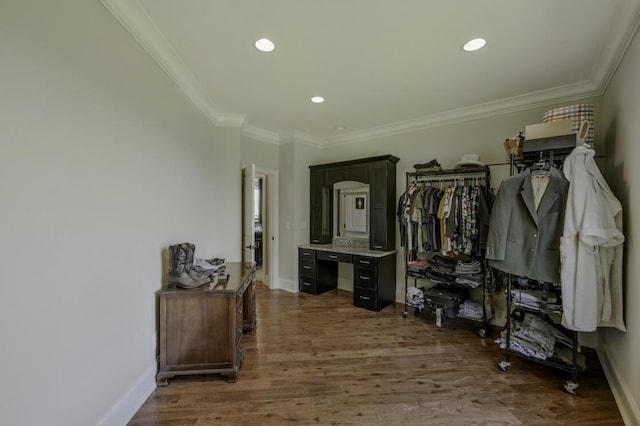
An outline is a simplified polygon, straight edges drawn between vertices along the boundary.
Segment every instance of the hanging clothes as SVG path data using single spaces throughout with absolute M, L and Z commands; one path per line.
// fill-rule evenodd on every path
M 610 189 L 600 172 L 594 158 L 594 150 L 584 146 L 577 146 L 565 160 L 563 169 L 565 177 L 570 181 L 561 246 L 561 278 L 563 309 L 562 326 L 577 331 L 595 331 L 597 327 L 613 327 L 626 332 L 623 315 L 622 262 L 624 236 L 622 232 L 622 206 Z
M 560 171 L 552 166 L 549 171 L 549 181 L 537 209 L 531 178 L 531 171 L 527 170 L 521 174 L 515 175 L 503 181 L 498 191 L 491 215 L 486 255 L 490 266 L 505 272 L 531 278 L 539 281 L 560 283 L 560 262 L 559 247 L 569 183 Z
M 401 246 L 406 248 L 410 259 L 427 257 L 436 251 L 446 256 L 456 256 L 462 254 L 473 256 L 478 254 L 485 246 L 487 234 L 486 227 L 490 217 L 489 208 L 491 201 L 486 198 L 484 185 L 456 185 L 443 188 L 417 183 L 410 186 L 407 191 L 400 196 L 396 212 L 399 224 Z

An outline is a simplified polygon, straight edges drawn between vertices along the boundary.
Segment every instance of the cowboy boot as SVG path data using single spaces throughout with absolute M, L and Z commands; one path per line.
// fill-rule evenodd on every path
M 198 281 L 202 281 L 207 282 L 211 280 L 209 274 L 204 273 L 200 273 L 193 269 L 193 265 L 195 254 L 195 245 L 192 243 L 184 243 L 180 246 L 182 246 L 186 253 L 185 268 L 186 272 L 193 280 Z
M 187 254 L 182 245 L 173 245 L 169 247 L 169 273 L 167 279 L 169 286 L 179 286 L 185 288 L 194 288 L 204 284 L 205 280 L 195 280 L 189 276 L 185 267 L 187 258 Z

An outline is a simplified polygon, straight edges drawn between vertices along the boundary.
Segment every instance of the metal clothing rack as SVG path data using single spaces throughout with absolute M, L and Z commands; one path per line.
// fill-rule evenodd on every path
M 485 190 L 485 197 L 489 196 L 490 188 L 490 169 L 487 165 L 460 170 L 422 171 L 406 172 L 406 190 L 409 190 L 411 185 L 422 183 L 428 186 L 440 186 L 442 189 L 452 183 L 463 185 L 479 185 L 484 184 Z M 482 282 L 482 307 L 483 311 L 482 322 L 482 327 L 478 332 L 479 337 L 485 337 L 488 327 L 488 323 L 485 302 L 487 295 L 486 275 L 488 272 L 488 267 L 486 259 L 482 256 L 475 255 L 483 258 L 483 269 L 485 277 Z M 402 316 L 406 318 L 408 314 L 408 306 L 407 297 L 409 276 L 413 278 L 415 287 L 417 287 L 417 280 L 423 278 L 412 274 L 409 270 L 409 250 L 405 247 L 404 259 L 405 261 L 405 293 L 404 310 Z
M 571 373 L 573 379 L 563 382 L 563 389 L 567 392 L 575 395 L 576 390 L 579 386 L 577 380 L 579 372 L 578 357 L 578 335 L 576 331 L 565 329 L 563 326 L 562 329 L 568 331 L 572 341 L 572 364 L 568 365 L 559 361 L 548 359 L 544 360 L 522 354 L 511 349 L 511 319 L 513 307 L 512 293 L 513 283 L 513 274 L 507 274 L 507 287 L 506 292 L 507 310 L 505 356 L 505 360 L 497 362 L 499 369 L 505 372 L 511 367 L 511 354 L 560 370 Z M 536 315 L 540 318 L 550 322 L 555 326 L 561 326 L 559 321 L 553 321 L 546 310 L 546 300 L 549 290 L 550 283 L 542 283 L 543 288 L 541 310 L 536 310 L 517 305 L 516 310 L 531 313 Z M 511 154 L 510 163 L 510 176 L 514 176 L 516 169 L 519 174 L 527 167 L 536 161 L 530 157 L 529 161 L 516 160 L 514 154 Z M 555 155 L 554 150 L 541 150 L 535 152 L 539 154 L 539 159 L 548 161 L 552 164 L 556 161 L 562 161 L 566 155 Z

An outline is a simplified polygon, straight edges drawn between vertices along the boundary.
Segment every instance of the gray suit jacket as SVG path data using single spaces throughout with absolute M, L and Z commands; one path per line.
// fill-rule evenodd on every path
M 492 210 L 490 224 L 486 256 L 489 261 L 489 265 L 505 272 L 528 277 L 539 281 L 560 283 L 560 261 L 559 246 L 563 228 L 565 206 L 569 183 L 560 171 L 551 166 L 550 173 L 550 180 L 536 212 L 531 176 L 528 170 L 521 174 L 510 177 L 501 184 Z

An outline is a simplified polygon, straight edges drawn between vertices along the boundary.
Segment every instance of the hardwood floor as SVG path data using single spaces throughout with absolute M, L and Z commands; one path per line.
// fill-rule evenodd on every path
M 317 296 L 270 290 L 258 283 L 257 303 L 258 327 L 254 335 L 244 335 L 245 360 L 236 383 L 229 383 L 221 376 L 183 376 L 172 379 L 167 387 L 157 388 L 131 420 L 130 425 L 274 425 L 278 424 L 323 425 L 622 425 L 623 422 L 603 373 L 593 352 L 588 352 L 588 368 L 578 379 L 580 386 L 574 397 L 561 390 L 562 382 L 568 378 L 567 374 L 513 356 L 511 369 L 503 374 L 495 364 L 505 356 L 494 341 L 496 336 L 478 338 L 475 333 L 478 324 L 459 324 L 443 329 L 436 328 L 431 317 L 410 313 L 406 319 L 401 316 L 403 305 L 392 305 L 377 313 L 352 306 L 352 293 L 339 290 Z

